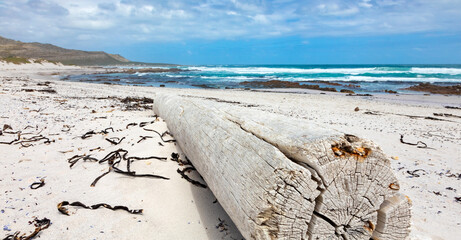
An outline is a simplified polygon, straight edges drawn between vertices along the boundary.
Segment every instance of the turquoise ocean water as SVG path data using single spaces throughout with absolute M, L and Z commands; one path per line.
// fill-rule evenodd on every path
M 356 92 L 373 93 L 379 93 L 385 90 L 391 90 L 404 93 L 409 92 L 401 89 L 421 83 L 431 83 L 439 85 L 448 85 L 461 84 L 461 65 L 198 65 L 196 66 L 180 66 L 175 67 L 184 70 L 180 72 L 120 74 L 99 74 L 72 76 L 67 79 L 71 81 L 77 81 L 133 85 L 156 86 L 165 85 L 166 87 L 185 88 L 243 88 L 247 86 L 242 82 L 255 81 L 264 81 L 275 80 L 297 82 L 301 84 L 318 85 L 322 87 L 333 87 L 337 89 L 349 89 Z

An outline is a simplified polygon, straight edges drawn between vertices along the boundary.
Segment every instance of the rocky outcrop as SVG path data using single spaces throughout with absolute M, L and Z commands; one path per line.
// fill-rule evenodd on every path
M 417 85 L 415 85 L 404 89 L 402 90 L 407 90 L 423 92 L 427 92 L 435 94 L 446 94 L 461 95 L 461 85 L 457 84 L 459 85 L 444 86 L 427 83 L 421 83 Z

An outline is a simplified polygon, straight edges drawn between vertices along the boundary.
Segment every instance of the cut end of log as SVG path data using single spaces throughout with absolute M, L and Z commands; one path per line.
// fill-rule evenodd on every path
M 388 219 L 381 218 L 382 223 L 378 223 L 379 213 L 383 202 L 394 197 L 398 193 L 399 185 L 390 167 L 390 162 L 377 145 L 371 142 L 351 135 L 345 135 L 341 137 L 329 138 L 313 141 L 310 150 L 311 154 L 296 159 L 315 169 L 321 180 L 319 187 L 323 189 L 317 200 L 313 219 L 308 228 L 309 239 L 369 239 L 374 234 L 378 225 L 388 221 Z M 409 206 L 402 205 L 402 208 L 406 208 L 409 214 Z

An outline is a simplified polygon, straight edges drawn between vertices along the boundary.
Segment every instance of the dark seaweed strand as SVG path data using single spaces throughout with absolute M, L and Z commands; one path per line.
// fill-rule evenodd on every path
M 142 128 L 146 131 L 156 132 L 154 133 L 158 134 L 162 141 L 166 143 L 171 142 L 176 142 L 176 140 L 174 139 L 168 140 L 164 140 L 162 134 L 161 134 L 155 130 L 146 128 Z
M 6 144 L 10 145 L 14 143 L 15 142 L 19 141 L 21 137 L 20 133 L 18 133 L 17 138 L 9 142 L 0 142 L 0 144 Z
M 404 137 L 401 133 L 400 141 L 401 143 L 414 146 L 417 146 L 417 148 L 423 148 L 434 149 L 429 147 L 428 148 L 427 144 L 421 141 L 419 141 L 416 143 L 405 142 L 403 139 Z
M 126 129 L 127 129 L 131 126 L 135 126 L 139 124 L 136 123 L 129 123 L 128 125 L 127 123 Z
M 148 157 L 129 157 L 125 159 L 129 160 L 127 159 L 132 160 L 149 160 L 151 159 L 162 160 L 164 161 L 168 159 L 165 157 L 158 157 L 154 156 L 150 156 Z
M 114 138 L 106 138 L 105 140 L 111 143 L 111 144 L 116 145 L 120 144 L 125 138 L 126 137 L 121 138 L 121 139 L 117 137 L 112 137 Z
M 154 138 L 151 136 L 139 136 L 142 138 L 136 142 L 139 143 L 142 141 L 146 140 L 148 138 Z
M 99 132 L 96 132 L 93 130 L 86 132 L 83 136 L 82 134 L 81 138 L 84 139 L 91 137 L 96 134 L 107 134 L 109 133 L 108 130 L 112 130 L 113 133 L 114 131 L 115 130 L 111 127 L 109 127 Z
M 105 203 L 101 203 L 89 206 L 86 205 L 80 202 L 75 202 L 69 203 L 68 201 L 64 201 L 58 204 L 58 209 L 62 214 L 69 215 L 67 208 L 64 206 L 69 206 L 82 207 L 86 209 L 89 209 L 94 210 L 99 208 L 102 207 L 115 211 L 116 210 L 123 210 L 128 212 L 132 214 L 141 214 L 143 211 L 143 209 L 138 209 L 132 210 L 125 206 L 122 206 L 118 205 L 113 207 L 110 205 Z
M 51 221 L 49 219 L 45 218 L 41 219 L 35 218 L 34 221 L 35 221 L 34 226 L 36 227 L 34 231 L 30 235 L 26 236 L 25 234 L 19 235 L 22 233 L 19 231 L 17 231 L 13 234 L 8 235 L 2 240 L 29 240 L 35 238 L 42 230 L 46 229 L 51 225 Z
M 109 167 L 109 170 L 96 178 L 91 184 L 90 187 L 95 187 L 96 183 L 103 177 L 110 173 L 112 169 L 113 168 Z
M 155 119 L 154 121 L 146 122 L 141 122 L 139 125 L 139 127 L 143 127 L 147 125 L 155 123 Z
M 44 186 L 45 184 L 45 179 L 41 178 L 43 179 L 40 179 L 40 182 L 35 182 L 30 185 L 30 188 L 35 190 L 36 189 L 37 189 Z
M 68 159 L 68 163 L 70 163 L 70 168 L 72 168 L 78 161 L 82 159 L 84 161 L 90 160 L 91 161 L 97 161 L 99 160 L 90 156 L 92 155 L 74 155 L 74 156 Z
M 185 173 L 186 171 L 195 170 L 195 168 L 193 167 L 187 167 L 182 170 L 181 171 L 178 167 L 177 171 L 182 177 L 194 185 L 197 186 L 204 188 L 207 188 L 207 186 L 203 184 L 198 181 L 192 179 Z
M 113 168 L 115 172 L 126 175 L 134 177 L 149 177 L 162 179 L 169 180 L 169 178 L 158 175 L 150 174 L 135 174 L 137 173 L 133 171 L 127 172 L 129 171 L 124 171 L 114 166 Z

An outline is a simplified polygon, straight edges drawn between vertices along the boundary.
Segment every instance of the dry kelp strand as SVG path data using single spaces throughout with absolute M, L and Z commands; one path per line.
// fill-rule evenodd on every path
M 171 135 L 170 136 L 172 135 L 167 131 L 166 131 L 163 133 L 162 134 L 155 130 L 146 128 L 142 128 L 146 131 L 156 132 L 154 133 L 158 134 L 162 141 L 166 143 L 171 142 L 175 142 L 177 141 L 173 139 L 169 140 L 164 140 L 164 138 L 163 137 L 167 135 Z
M 117 145 L 121 143 L 125 138 L 126 137 L 121 138 L 121 139 L 117 137 L 113 137 L 109 138 L 104 139 L 114 145 Z
M 94 135 L 98 134 L 102 134 L 104 135 L 109 133 L 109 131 L 110 129 L 113 133 L 114 131 L 115 130 L 111 127 L 109 127 L 105 129 L 100 131 L 101 132 L 96 132 L 93 130 L 87 132 L 83 135 L 81 137 L 82 139 L 86 139 L 93 136 Z
M 16 231 L 14 234 L 8 235 L 2 240 L 29 240 L 35 238 L 42 230 L 46 229 L 51 225 L 51 221 L 47 218 L 40 219 L 36 218 L 35 218 L 33 222 L 35 227 L 35 231 L 28 235 L 27 236 L 24 232 L 22 235 L 20 231 Z
M 117 210 L 123 210 L 128 212 L 132 214 L 142 214 L 143 210 L 144 209 L 136 209 L 132 210 L 125 206 L 123 206 L 117 205 L 112 207 L 111 205 L 105 203 L 101 203 L 89 206 L 77 201 L 71 203 L 67 201 L 62 201 L 64 202 L 61 202 L 57 205 L 58 211 L 65 215 L 66 215 L 70 216 L 69 212 L 66 206 L 82 207 L 83 208 L 93 210 L 103 207 L 114 211 Z
M 415 143 L 405 142 L 403 139 L 404 137 L 401 133 L 400 137 L 401 135 L 400 140 L 400 142 L 404 144 L 415 146 L 418 148 L 423 148 L 434 149 L 429 147 L 428 148 L 427 144 L 421 141 L 419 141 Z
M 95 158 L 90 155 L 74 155 L 74 156 L 68 159 L 68 163 L 70 163 L 70 166 L 68 167 L 72 168 L 79 160 L 88 161 L 97 161 L 99 160 Z
M 43 178 L 41 178 L 39 182 L 35 182 L 30 185 L 30 188 L 35 190 L 36 189 L 37 189 L 44 186 L 45 184 L 45 179 Z
M 124 149 L 119 149 L 109 153 L 101 159 L 99 160 L 95 158 L 90 155 L 76 155 L 68 159 L 68 161 L 71 165 L 69 166 L 71 167 L 80 160 L 83 159 L 84 161 L 88 160 L 96 162 L 100 164 L 107 162 L 109 166 L 109 170 L 96 178 L 89 186 L 94 187 L 100 179 L 108 174 L 113 171 L 114 172 L 125 175 L 133 177 L 146 177 L 162 179 L 169 180 L 169 178 L 163 176 L 152 174 L 138 174 L 134 171 L 131 171 L 130 167 L 132 162 L 136 161 L 147 160 L 151 160 L 153 159 L 165 161 L 168 159 L 164 157 L 151 156 L 143 157 L 131 156 L 127 158 L 128 151 Z M 119 168 L 118 166 L 122 161 L 126 161 L 126 171 Z
M 187 172 L 196 171 L 196 169 L 192 166 L 188 167 L 187 167 L 182 170 L 181 171 L 178 167 L 177 171 L 181 176 L 189 182 L 196 186 L 204 188 L 206 188 L 208 187 L 204 184 L 198 181 L 192 179 L 185 173 Z

